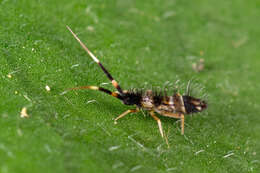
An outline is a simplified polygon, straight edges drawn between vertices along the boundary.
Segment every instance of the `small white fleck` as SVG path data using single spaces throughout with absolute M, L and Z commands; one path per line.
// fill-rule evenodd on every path
M 115 163 L 112 167 L 112 169 L 117 169 L 117 168 L 122 166 L 125 165 L 121 162 L 117 163 Z
M 138 165 L 134 167 L 129 171 L 132 172 L 133 172 L 143 167 L 141 166 L 143 165 Z
M 195 151 L 195 155 L 199 155 L 198 154 L 205 151 L 206 150 L 200 150 L 196 152 Z
M 63 95 L 67 93 L 69 91 L 65 90 L 67 91 L 63 91 L 62 93 L 59 94 L 62 95 Z
M 27 95 L 23 95 L 25 99 L 31 102 L 32 101 Z
M 101 83 L 100 86 L 104 85 L 108 85 L 110 83 Z
M 165 18 L 166 19 L 176 15 L 176 12 L 174 11 L 168 11 L 163 14 L 163 18 Z
M 93 26 L 89 26 L 88 25 L 87 30 L 93 32 L 94 31 L 94 27 Z
M 260 161 L 258 160 L 254 160 L 249 163 L 255 164 L 253 163 L 260 163 Z
M 131 137 L 133 136 L 128 136 L 128 140 L 129 139 L 140 147 L 142 148 L 146 148 L 144 146 L 133 138 Z
M 46 91 L 50 92 L 49 91 L 51 90 L 49 86 L 47 84 L 45 87 Z
M 67 114 L 63 116 L 63 119 L 65 119 L 71 116 L 68 114 Z
M 79 66 L 79 64 L 75 64 L 71 66 L 71 70 L 72 69 Z
M 110 151 L 111 151 L 119 149 L 121 146 L 113 146 L 108 149 Z
M 23 107 L 21 111 L 20 116 L 22 118 L 28 118 L 29 116 L 27 113 L 27 108 L 25 107 Z
M 230 153 L 224 156 L 223 157 L 223 158 L 227 158 L 233 155 L 234 155 L 234 153 Z
M 89 5 L 86 9 L 87 10 L 85 10 L 87 14 L 90 13 L 91 13 L 91 8 L 93 8 Z
M 32 49 L 33 53 L 35 50 L 33 47 Z
M 172 171 L 174 171 L 178 169 L 175 167 L 173 168 L 167 168 L 166 170 L 167 172 Z
M 52 151 L 49 145 L 47 144 L 44 145 L 44 146 L 47 152 L 49 153 L 53 152 Z
M 21 70 L 17 70 L 13 71 L 7 74 L 10 75 L 15 74 L 16 73 L 20 71 Z
M 91 100 L 87 101 L 87 104 L 94 102 L 98 102 L 95 100 Z
M 145 46 L 145 51 L 150 52 L 150 47 L 148 45 L 146 48 Z

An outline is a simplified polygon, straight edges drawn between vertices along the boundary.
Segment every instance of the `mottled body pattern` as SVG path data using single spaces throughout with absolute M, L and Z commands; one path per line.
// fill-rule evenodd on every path
M 71 29 L 67 26 L 68 29 L 80 44 L 83 48 L 91 57 L 101 68 L 113 85 L 117 90 L 116 92 L 113 92 L 104 88 L 95 86 L 83 86 L 70 89 L 74 90 L 79 89 L 88 89 L 101 91 L 114 97 L 121 100 L 125 105 L 133 105 L 137 108 L 127 110 L 116 118 L 115 119 L 115 123 L 121 118 L 130 113 L 138 112 L 141 109 L 148 111 L 151 116 L 157 121 L 160 133 L 163 138 L 164 135 L 160 119 L 155 115 L 155 112 L 161 115 L 174 118 L 181 119 L 181 133 L 184 134 L 184 115 L 192 113 L 200 112 L 207 108 L 207 103 L 199 99 L 186 95 L 182 96 L 177 92 L 170 96 L 165 95 L 160 92 L 155 92 L 151 90 L 145 90 L 147 91 L 139 90 L 135 90 L 123 91 L 117 82 L 105 68 L 101 63 L 89 50 L 81 41 Z

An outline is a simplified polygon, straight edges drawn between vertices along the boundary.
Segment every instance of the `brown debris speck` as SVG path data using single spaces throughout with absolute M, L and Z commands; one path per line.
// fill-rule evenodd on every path
M 193 63 L 192 65 L 192 69 L 196 72 L 199 72 L 203 70 L 204 68 L 204 60 L 202 57 L 197 63 Z

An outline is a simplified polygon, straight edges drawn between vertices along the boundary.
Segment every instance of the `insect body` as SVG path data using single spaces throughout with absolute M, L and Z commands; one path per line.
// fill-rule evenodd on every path
M 181 96 L 180 94 L 176 92 L 171 96 L 164 95 L 159 92 L 154 92 L 151 90 L 142 91 L 144 90 L 130 90 L 128 91 L 122 90 L 118 83 L 105 68 L 101 63 L 89 50 L 81 41 L 71 29 L 67 26 L 68 29 L 83 48 L 90 56 L 101 68 L 106 75 L 108 77 L 112 84 L 117 90 L 115 93 L 107 89 L 101 87 L 93 86 L 84 86 L 73 88 L 71 90 L 82 89 L 88 89 L 101 91 L 114 97 L 122 101 L 126 105 L 134 105 L 137 107 L 134 109 L 130 109 L 126 111 L 113 120 L 116 122 L 119 119 L 130 113 L 138 112 L 142 109 L 147 110 L 152 117 L 157 121 L 160 133 L 163 138 L 164 136 L 163 130 L 160 119 L 155 115 L 155 112 L 161 115 L 174 118 L 181 119 L 181 133 L 184 134 L 184 115 L 192 113 L 200 112 L 207 108 L 207 103 L 204 101 L 197 98 L 192 97 L 188 95 Z

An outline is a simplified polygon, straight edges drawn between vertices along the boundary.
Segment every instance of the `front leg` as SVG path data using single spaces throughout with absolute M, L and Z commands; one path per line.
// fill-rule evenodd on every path
M 114 124 L 117 124 L 117 120 L 121 118 L 130 113 L 139 112 L 139 109 L 137 108 L 135 109 L 130 109 L 126 111 L 120 115 L 116 118 L 114 120 Z

